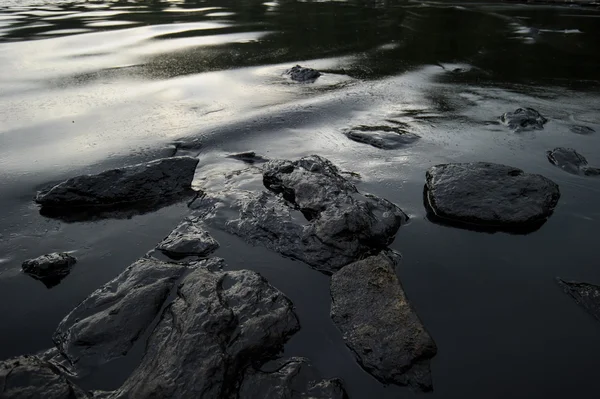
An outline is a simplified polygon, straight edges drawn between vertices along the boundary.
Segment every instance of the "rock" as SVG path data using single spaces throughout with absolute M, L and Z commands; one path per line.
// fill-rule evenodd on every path
M 388 256 L 381 254 L 352 263 L 333 275 L 331 281 L 331 294 L 332 298 L 331 317 L 342 333 L 345 342 L 354 353 L 362 367 L 379 380 L 385 383 L 408 385 L 423 391 L 433 390 L 430 369 L 430 359 L 438 352 L 435 344 L 409 303 L 394 270 L 394 262 Z
M 557 278 L 557 281 L 564 291 L 568 294 L 582 307 L 590 314 L 600 321 L 600 286 L 586 283 L 570 281 L 570 282 Z
M 519 169 L 499 164 L 479 162 L 475 163 L 444 164 L 431 167 L 426 174 L 426 191 L 425 196 L 426 206 L 441 220 L 501 229 L 537 227 L 551 215 L 560 197 L 559 187 L 552 181 L 540 175 L 525 173 Z
M 89 397 L 87 394 L 67 379 L 60 369 L 51 363 L 40 359 L 35 356 L 22 356 L 8 360 L 0 361 L 0 398 L 21 399 L 80 399 Z
M 265 186 L 280 196 L 268 193 L 250 194 L 238 201 L 239 218 L 227 221 L 224 228 L 254 244 L 263 245 L 284 255 L 301 260 L 322 271 L 331 272 L 368 254 L 386 247 L 392 242 L 398 229 L 409 218 L 396 205 L 375 196 L 359 193 L 355 186 L 343 177 L 335 166 L 325 159 L 318 156 L 309 156 L 296 161 L 272 161 L 265 165 L 263 176 Z
M 228 158 L 236 159 L 244 162 L 250 164 L 261 163 L 268 162 L 268 159 L 260 155 L 258 155 L 253 151 L 249 151 L 247 152 L 237 153 L 228 155 Z
M 414 142 L 421 137 L 417 135 L 406 131 L 399 127 L 382 125 L 380 126 L 359 126 L 351 129 L 345 133 L 348 138 L 354 141 L 370 145 L 382 149 L 395 149 L 403 147 Z
M 312 83 L 318 79 L 321 75 L 321 73 L 313 69 L 309 68 L 302 67 L 299 65 L 297 65 L 286 71 L 286 74 L 293 80 L 298 82 L 307 83 Z
M 571 148 L 558 147 L 551 151 L 547 151 L 547 155 L 548 159 L 551 163 L 569 173 L 573 174 L 591 176 L 595 176 L 600 175 L 600 169 L 588 166 L 588 163 L 585 157 Z
M 501 122 L 506 125 L 511 129 L 517 131 L 536 130 L 540 130 L 544 128 L 544 124 L 548 121 L 539 112 L 532 108 L 519 108 L 513 112 L 505 112 L 500 118 Z
M 158 244 L 157 248 L 168 256 L 175 259 L 190 256 L 206 257 L 219 248 L 219 244 L 201 225 L 198 220 L 190 219 L 186 219 L 179 225 L 162 241 Z
M 77 262 L 76 258 L 66 253 L 51 253 L 34 259 L 30 259 L 23 262 L 22 268 L 25 273 L 45 284 L 47 288 L 51 288 L 55 286 L 70 273 L 72 266 Z
M 343 399 L 347 397 L 340 379 L 322 380 L 319 375 L 305 358 L 291 358 L 277 362 L 275 366 L 264 367 L 260 370 L 251 369 L 244 377 L 237 397 L 241 399 L 268 398 L 307 399 Z
M 592 128 L 584 125 L 572 125 L 570 128 L 571 132 L 578 134 L 586 135 L 594 133 L 596 131 Z
M 185 192 L 190 189 L 198 159 L 190 157 L 172 157 L 106 171 L 96 175 L 84 175 L 72 178 L 50 188 L 39 192 L 34 200 L 44 207 L 50 207 L 69 208 L 74 206 L 81 207 L 101 207 L 154 201 Z
M 280 350 L 289 336 L 299 329 L 299 324 L 290 301 L 257 273 L 246 270 L 227 272 L 215 272 L 202 268 L 198 268 L 185 277 L 178 290 L 177 297 L 165 310 L 161 320 L 149 339 L 146 352 L 139 366 L 115 394 L 113 398 L 233 398 L 248 367 L 255 363 L 261 363 Z
M 52 338 L 61 353 L 77 371 L 84 371 L 125 355 L 158 314 L 169 293 L 186 269 L 184 266 L 162 262 L 152 258 L 142 258 L 134 263 L 118 276 L 91 294 L 62 320 Z

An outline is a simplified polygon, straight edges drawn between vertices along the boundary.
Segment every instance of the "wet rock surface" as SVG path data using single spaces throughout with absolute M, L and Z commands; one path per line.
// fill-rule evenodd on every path
M 407 220 L 407 216 L 396 205 L 375 196 L 359 193 L 355 186 L 342 176 L 337 168 L 326 159 L 316 156 L 309 156 L 296 161 L 272 161 L 265 165 L 263 175 L 264 185 L 272 192 L 251 193 L 238 201 L 239 217 L 225 222 L 224 228 L 252 243 L 263 245 L 284 255 L 301 260 L 318 269 L 329 272 L 336 270 L 368 253 L 384 248 L 392 242 L 399 227 Z
M 149 339 L 146 352 L 141 364 L 113 397 L 118 398 L 234 398 L 247 370 L 254 364 L 260 364 L 279 351 L 289 336 L 300 328 L 290 300 L 257 273 L 245 270 L 229 272 L 215 272 L 199 266 L 185 277 L 177 292 L 177 298 L 165 309 L 162 318 Z
M 27 274 L 45 284 L 47 288 L 51 288 L 55 286 L 70 273 L 72 266 L 77 262 L 76 258 L 67 253 L 52 253 L 24 261 L 22 265 L 22 270 Z
M 540 114 L 539 112 L 532 108 L 519 108 L 512 112 L 506 112 L 500 117 L 500 121 L 511 129 L 516 131 L 539 130 L 543 129 L 547 119 Z
M 286 75 L 288 75 L 292 80 L 303 83 L 312 83 L 316 81 L 322 74 L 318 71 L 310 68 L 306 68 L 299 65 L 297 65 L 286 71 Z
M 593 128 L 583 125 L 572 125 L 570 128 L 571 132 L 578 134 L 585 135 L 595 133 L 595 131 Z
M 425 204 L 437 220 L 499 229 L 538 228 L 552 213 L 560 197 L 559 186 L 552 181 L 540 175 L 526 173 L 519 169 L 501 164 L 479 162 L 475 163 L 443 164 L 432 167 L 426 172 Z
M 219 248 L 219 244 L 204 228 L 198 219 L 188 218 L 179 225 L 162 241 L 158 244 L 157 249 L 161 251 L 171 258 L 178 259 L 188 256 L 206 257 Z
M 244 152 L 232 154 L 228 155 L 228 158 L 236 159 L 249 164 L 255 164 L 264 163 L 269 161 L 268 159 L 262 156 L 257 154 L 253 151 L 247 151 L 249 152 Z
M 575 150 L 571 148 L 558 147 L 551 151 L 547 151 L 548 160 L 554 165 L 569 173 L 573 174 L 589 176 L 596 176 L 600 175 L 600 169 L 589 166 L 586 158 Z
M 590 314 L 600 321 L 600 286 L 581 282 L 567 281 L 557 278 L 558 283 L 568 295 L 569 295 L 582 307 Z
M 344 133 L 350 139 L 354 141 L 370 145 L 377 148 L 384 149 L 395 149 L 403 147 L 416 141 L 421 137 L 396 126 L 379 125 L 373 126 L 363 126 L 365 125 L 355 127 Z
M 61 353 L 69 362 L 76 372 L 84 371 L 125 355 L 158 314 L 165 300 L 176 282 L 183 274 L 186 269 L 184 266 L 162 262 L 152 258 L 142 258 L 130 266 L 121 274 L 91 294 L 63 319 L 53 335 L 53 340 Z
M 319 399 L 342 399 L 347 398 L 341 380 L 335 378 L 323 380 L 306 358 L 292 358 L 280 361 L 274 365 L 257 370 L 251 369 L 245 375 L 240 387 L 238 397 L 247 399 L 260 398 Z
M 162 200 L 162 198 L 172 196 L 189 190 L 193 179 L 198 159 L 190 157 L 171 157 L 135 165 L 110 170 L 94 175 L 83 175 L 72 178 L 36 194 L 35 201 L 43 207 L 67 208 L 72 207 L 102 207 Z
M 409 303 L 394 270 L 395 261 L 385 254 L 381 254 L 352 263 L 333 275 L 331 281 L 331 294 L 332 298 L 331 315 L 334 322 L 341 331 L 345 342 L 352 350 L 363 368 L 382 382 L 403 385 L 409 385 L 419 390 L 426 391 L 432 390 L 432 382 L 430 370 L 430 359 L 438 352 L 435 344 Z
M 16 358 L 0 361 L 0 398 L 13 399 L 80 399 L 89 397 L 86 393 L 68 380 L 58 367 L 35 356 L 22 356 Z

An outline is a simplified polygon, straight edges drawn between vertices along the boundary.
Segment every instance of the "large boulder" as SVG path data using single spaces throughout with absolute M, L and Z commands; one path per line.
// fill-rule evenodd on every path
M 72 178 L 36 194 L 35 201 L 44 207 L 87 207 L 110 206 L 151 201 L 178 194 L 190 189 L 198 161 L 198 159 L 190 157 L 172 157 L 135 165 L 105 171 L 95 175 L 83 175 Z
M 547 151 L 548 160 L 554 165 L 569 173 L 573 174 L 589 176 L 596 176 L 600 175 L 600 169 L 594 167 L 590 167 L 585 157 L 573 149 L 571 148 L 558 147 L 551 151 Z
M 409 385 L 419 390 L 426 391 L 432 390 L 432 381 L 430 369 L 430 359 L 438 352 L 435 344 L 409 303 L 394 270 L 395 260 L 386 255 L 382 254 L 352 263 L 333 275 L 331 281 L 331 317 L 342 333 L 344 341 L 354 353 L 362 367 L 379 380 L 383 382 L 401 385 Z
M 426 205 L 440 220 L 497 228 L 523 228 L 543 223 L 552 213 L 560 197 L 559 186 L 541 175 L 526 173 L 519 169 L 505 165 L 481 162 L 473 163 L 443 164 L 432 167 L 426 172 L 426 190 L 425 197 Z
M 572 281 L 566 281 L 557 277 L 557 281 L 564 291 L 569 295 L 582 307 L 590 314 L 600 321 L 600 286 L 592 284 Z
M 152 258 L 142 258 L 130 266 L 118 276 L 94 292 L 83 301 L 61 321 L 53 336 L 53 340 L 61 353 L 68 361 L 75 371 L 84 371 L 125 355 L 158 314 L 164 302 L 177 281 L 183 274 L 186 269 L 184 266 L 162 262 Z
M 506 112 L 500 117 L 500 121 L 511 129 L 516 131 L 539 130 L 543 129 L 547 119 L 540 114 L 539 112 L 532 108 L 519 108 L 512 112 Z
M 191 256 L 206 257 L 219 248 L 219 244 L 203 227 L 198 219 L 188 218 L 181 223 L 164 239 L 158 244 L 157 248 L 168 256 L 175 259 Z
M 224 226 L 228 231 L 256 244 L 263 245 L 284 255 L 301 260 L 318 269 L 328 272 L 334 271 L 363 256 L 386 247 L 392 242 L 398 229 L 408 218 L 401 209 L 388 201 L 372 195 L 360 193 L 352 183 L 345 179 L 331 162 L 318 156 L 309 156 L 296 161 L 271 161 L 265 165 L 263 176 L 264 185 L 273 193 L 249 194 L 238 200 L 239 218 L 227 221 Z
M 267 398 L 304 399 L 343 399 L 347 397 L 340 379 L 322 379 L 306 358 L 291 358 L 276 362 L 269 367 L 264 367 L 259 370 L 251 369 L 246 373 L 240 386 L 237 398 L 242 399 Z
M 67 253 L 51 253 L 32 259 L 27 260 L 23 262 L 22 267 L 23 272 L 45 284 L 47 288 L 51 288 L 55 286 L 70 273 L 72 266 L 77 262 L 76 258 Z
M 8 360 L 0 361 L 0 398 L 13 399 L 81 399 L 90 397 L 87 394 L 67 379 L 58 367 L 51 363 L 43 360 L 35 356 L 22 356 Z
M 146 352 L 140 365 L 113 397 L 118 398 L 185 398 L 200 397 L 205 399 L 237 397 L 237 391 L 247 369 L 255 363 L 261 364 L 280 350 L 290 335 L 300 328 L 290 300 L 257 273 L 245 270 L 228 272 L 211 271 L 205 268 L 198 268 L 185 277 L 177 292 L 177 298 L 166 308 L 161 320 L 149 339 Z

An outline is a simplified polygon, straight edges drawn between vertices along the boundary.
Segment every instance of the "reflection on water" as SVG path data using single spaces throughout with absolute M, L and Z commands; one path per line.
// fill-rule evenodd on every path
M 490 2 L 225 0 L 146 1 L 0 0 L 0 199 L 0 299 L 2 358 L 49 348 L 51 333 L 62 317 L 82 299 L 160 241 L 188 211 L 184 204 L 99 218 L 45 218 L 30 200 L 38 187 L 70 176 L 174 154 L 198 155 L 201 165 L 196 177 L 196 188 L 214 189 L 221 180 L 210 176 L 243 167 L 226 155 L 252 150 L 268 158 L 295 158 L 317 152 L 359 176 L 359 188 L 394 201 L 411 215 L 411 222 L 400 231 L 393 247 L 404 254 L 404 264 L 398 271 L 408 295 L 440 348 L 433 364 L 434 398 L 591 397 L 600 387 L 594 372 L 600 367 L 600 328 L 555 287 L 554 276 L 600 283 L 595 244 L 600 214 L 595 206 L 600 190 L 600 181 L 562 173 L 547 162 L 544 151 L 557 147 L 575 147 L 599 165 L 600 115 L 600 10 L 590 7 L 503 4 Z M 551 178 L 561 186 L 561 201 L 554 215 L 538 230 L 527 235 L 489 234 L 429 222 L 422 198 L 425 169 L 440 162 L 498 161 Z M 244 244 L 216 231 L 230 267 L 257 269 L 295 301 L 303 327 L 286 348 L 286 354 L 309 356 L 326 377 L 343 376 L 352 398 L 412 397 L 408 390 L 382 386 L 357 367 L 329 318 L 327 278 L 301 264 Z M 77 251 L 78 265 L 68 277 L 50 291 L 18 271 L 22 260 L 53 251 Z M 349 140 L 344 132 L 358 126 L 398 129 L 420 136 L 419 140 L 389 150 Z M 521 107 L 534 107 L 550 120 L 542 131 L 515 134 L 497 122 L 500 114 Z M 296 84 L 284 76 L 285 69 L 298 64 L 324 72 L 314 84 Z M 88 388 L 117 387 L 126 372 L 115 366 L 94 376 Z

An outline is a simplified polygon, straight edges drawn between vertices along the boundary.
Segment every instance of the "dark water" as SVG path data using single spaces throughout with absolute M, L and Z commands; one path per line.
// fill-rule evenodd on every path
M 575 147 L 595 166 L 600 165 L 600 10 L 590 8 L 465 2 L 337 1 L 333 2 L 255 1 L 140 1 L 81 2 L 0 0 L 0 319 L 0 359 L 47 349 L 56 324 L 82 299 L 148 251 L 189 212 L 184 203 L 128 219 L 69 224 L 40 216 L 31 198 L 40 186 L 75 175 L 179 153 L 197 154 L 201 162 L 194 185 L 207 190 L 219 190 L 223 174 L 244 166 L 223 156 L 234 151 L 255 150 L 269 157 L 294 158 L 314 153 L 327 157 L 344 169 L 360 173 L 359 188 L 394 201 L 411 215 L 411 223 L 401 228 L 392 247 L 405 256 L 398 273 L 409 298 L 440 349 L 432 364 L 435 398 L 595 398 L 600 388 L 600 326 L 557 287 L 554 277 L 600 283 L 596 241 L 600 224 L 600 180 L 566 174 L 548 163 L 544 152 L 558 146 Z M 488 234 L 435 225 L 426 219 L 422 199 L 425 170 L 439 162 L 496 161 L 548 176 L 560 185 L 562 196 L 556 212 L 541 229 L 528 235 Z M 295 302 L 303 329 L 289 341 L 284 354 L 308 356 L 325 376 L 343 378 L 352 398 L 407 398 L 416 396 L 406 388 L 382 386 L 359 368 L 329 318 L 328 276 L 217 231 L 221 255 L 231 267 L 258 270 Z M 52 251 L 73 251 L 80 261 L 62 284 L 50 289 L 20 272 L 21 261 Z M 404 148 L 386 151 L 348 140 L 342 131 L 356 125 L 392 125 L 404 123 L 422 139 Z M 535 107 L 550 120 L 543 131 L 515 133 L 496 123 L 498 115 L 521 106 Z M 138 359 L 130 356 L 105 367 L 81 383 L 87 388 L 115 388 Z M 297 62 L 326 72 L 314 85 L 294 85 L 280 75 Z M 574 134 L 570 129 L 574 124 L 595 128 L 596 134 Z M 183 150 L 175 142 L 196 143 Z

